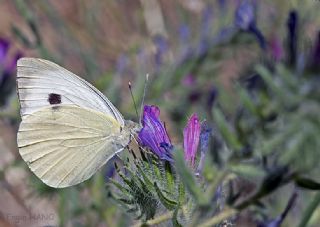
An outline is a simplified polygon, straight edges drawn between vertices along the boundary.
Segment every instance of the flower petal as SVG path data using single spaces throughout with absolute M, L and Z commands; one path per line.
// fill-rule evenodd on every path
M 10 42 L 9 41 L 5 39 L 0 37 L 0 64 L 3 65 L 4 65 L 6 56 L 8 52 L 10 46 Z
M 156 106 L 151 106 L 145 105 L 144 107 L 142 123 L 143 127 L 138 136 L 140 141 L 141 145 L 150 148 L 160 159 L 164 159 L 170 161 L 172 161 L 171 155 L 171 151 L 173 147 L 163 124 L 159 119 L 160 113 L 160 109 Z
M 184 145 L 185 157 L 186 161 L 190 163 L 192 167 L 193 165 L 194 167 L 195 158 L 199 143 L 200 137 L 201 125 L 197 115 L 193 114 L 189 120 L 183 132 L 184 140 Z

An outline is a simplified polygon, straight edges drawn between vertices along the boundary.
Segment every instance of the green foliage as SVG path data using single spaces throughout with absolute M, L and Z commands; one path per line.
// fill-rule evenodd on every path
M 132 152 L 134 159 L 132 160 L 127 160 L 122 167 L 117 167 L 117 172 L 121 179 L 120 182 L 111 179 L 109 186 L 115 187 L 117 190 L 110 191 L 111 197 L 120 203 L 128 212 L 133 214 L 136 219 L 141 219 L 146 221 L 151 219 L 167 210 L 176 212 L 172 220 L 177 226 L 179 222 L 177 219 L 181 217 L 179 210 L 181 206 L 186 204 L 185 196 L 185 192 L 179 178 L 175 172 L 172 165 L 167 161 L 160 160 L 152 154 L 148 153 L 142 153 L 140 150 L 140 158 L 138 158 Z
M 144 215 L 146 223 L 151 219 L 160 216 L 166 212 L 171 212 L 168 219 L 172 219 L 172 225 L 178 226 L 187 222 L 193 225 L 199 225 L 209 223 L 221 223 L 220 215 L 225 218 L 226 213 L 235 214 L 227 209 L 221 209 L 224 203 L 237 210 L 242 210 L 255 204 L 263 204 L 262 198 L 277 190 L 285 184 L 293 182 L 299 187 L 314 190 L 319 190 L 319 185 L 316 180 L 302 177 L 306 171 L 310 172 L 318 168 L 317 164 L 320 157 L 319 152 L 320 145 L 317 136 L 320 132 L 319 103 L 320 95 L 314 84 L 313 75 L 300 75 L 283 65 L 278 65 L 273 69 L 260 65 L 256 67 L 256 71 L 262 79 L 262 87 L 249 90 L 239 82 L 236 87 L 240 103 L 233 114 L 226 116 L 222 108 L 215 107 L 212 112 L 215 128 L 212 146 L 208 155 L 202 176 L 195 174 L 195 170 L 189 168 L 184 159 L 183 152 L 178 149 L 173 151 L 174 163 L 162 162 L 149 153 L 141 152 L 141 158 L 135 158 L 134 163 L 126 162 L 119 174 L 122 179 L 122 183 L 112 182 L 119 189 L 117 199 L 126 205 L 130 212 L 137 212 L 140 216 Z M 232 182 L 239 178 L 251 181 L 254 186 L 253 192 L 245 200 L 241 199 L 242 194 L 241 189 L 234 189 Z M 214 154 L 225 154 L 222 163 L 215 163 Z
M 197 203 L 203 206 L 207 205 L 209 201 L 205 199 L 205 198 L 203 194 L 203 190 L 199 187 L 197 182 L 194 176 L 194 173 L 187 167 L 183 156 L 183 152 L 180 150 L 176 150 L 175 153 L 175 165 L 183 183 L 190 194 Z
M 309 171 L 316 167 L 318 163 L 317 161 L 320 157 L 319 152 L 320 143 L 316 136 L 320 131 L 320 121 L 319 114 L 320 108 L 319 101 L 320 95 L 315 83 L 313 75 L 301 75 L 280 65 L 272 72 L 261 66 L 256 67 L 257 71 L 265 81 L 267 87 L 266 94 L 267 100 L 258 97 L 256 106 L 260 106 L 259 112 L 262 114 L 257 120 L 261 123 L 255 131 L 256 135 L 255 150 L 259 155 L 267 155 L 274 158 L 273 160 L 279 165 L 290 165 L 293 171 L 301 172 Z

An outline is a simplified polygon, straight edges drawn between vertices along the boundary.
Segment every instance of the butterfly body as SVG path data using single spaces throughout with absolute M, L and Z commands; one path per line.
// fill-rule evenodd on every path
M 29 167 L 43 182 L 52 187 L 66 187 L 80 183 L 89 178 L 109 160 L 128 145 L 132 137 L 140 128 L 139 124 L 124 119 L 119 112 L 106 97 L 86 81 L 57 65 L 46 60 L 29 58 L 21 58 L 17 64 L 17 81 L 18 93 L 21 109 L 20 109 L 22 121 L 19 128 L 17 139 L 20 154 Z

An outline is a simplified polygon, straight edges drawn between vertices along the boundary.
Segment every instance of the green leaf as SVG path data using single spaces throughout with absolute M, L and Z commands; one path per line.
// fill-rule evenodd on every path
M 178 222 L 177 218 L 179 209 L 179 207 L 178 205 L 173 214 L 172 220 L 172 223 L 174 227 L 182 227 L 182 225 Z
M 171 166 L 169 162 L 167 161 L 166 160 L 165 164 L 166 180 L 168 188 L 168 190 L 171 192 L 169 193 L 174 193 L 174 178 Z
M 185 198 L 186 200 L 185 195 L 185 188 L 183 184 L 181 183 L 179 183 L 178 188 L 179 195 L 178 200 L 180 204 L 184 204 L 185 202 Z
M 161 202 L 168 210 L 172 210 L 175 209 L 178 203 L 164 196 L 161 190 L 158 186 L 156 182 L 154 182 L 154 187 Z
M 25 47 L 32 48 L 33 46 L 33 45 L 29 40 L 25 34 L 17 27 L 14 25 L 12 25 L 12 29 L 11 27 L 12 32 L 21 42 Z
M 139 211 L 138 207 L 134 207 L 129 209 L 126 211 L 129 213 L 137 213 L 135 212 Z
M 119 172 L 119 176 L 122 178 L 123 182 L 131 188 L 131 190 L 134 190 L 136 186 L 131 179 L 130 179 L 126 177 L 125 177 L 123 173 Z
M 260 193 L 266 193 L 271 192 L 278 188 L 283 182 L 283 180 L 285 177 L 288 171 L 288 168 L 286 167 L 279 167 L 272 169 L 272 170 L 269 174 L 265 176 L 261 185 L 260 191 L 262 192 Z
M 176 150 L 173 152 L 174 156 L 175 164 L 182 181 L 190 193 L 195 199 L 198 204 L 203 206 L 207 205 L 208 202 L 203 195 L 203 189 L 199 188 L 196 182 L 193 174 L 190 170 L 185 164 L 185 160 L 184 159 L 182 150 Z
M 141 174 L 142 178 L 143 176 L 144 181 L 148 188 L 152 188 L 153 187 L 153 183 L 151 181 L 146 175 L 142 169 L 141 166 L 137 165 L 138 171 L 139 169 L 139 174 Z
M 300 177 L 299 177 L 295 179 L 295 182 L 297 186 L 307 189 L 312 190 L 320 190 L 320 183 L 317 182 L 311 179 Z
M 285 104 L 283 105 L 289 106 L 296 102 L 296 97 L 293 97 L 289 90 L 282 85 L 286 83 L 276 83 L 277 80 L 274 79 L 270 71 L 263 66 L 261 65 L 259 65 L 255 67 L 256 70 L 270 88 L 275 95 L 276 97 L 274 98 L 278 98 L 282 105 Z M 280 77 L 276 78 L 279 79 L 279 78 Z
M 239 86 L 238 87 L 240 98 L 241 100 L 243 105 L 253 114 L 257 115 L 257 109 L 255 105 L 249 95 L 247 91 Z
M 235 136 L 235 133 L 231 131 L 221 111 L 217 109 L 214 109 L 213 113 L 214 115 L 215 122 L 217 125 L 221 134 L 226 141 L 228 145 L 232 148 L 236 150 L 240 150 L 242 146 L 241 145 L 241 144 Z
M 111 184 L 112 184 L 120 190 L 123 194 L 130 195 L 129 192 L 130 194 L 130 190 L 122 185 L 116 181 L 114 179 L 110 178 Z
M 266 83 L 273 91 L 274 92 L 281 95 L 282 97 L 283 93 L 281 90 L 274 81 L 273 77 L 272 79 L 272 74 L 263 66 L 261 65 L 259 65 L 255 67 L 255 69 L 263 79 Z
M 265 172 L 262 169 L 252 165 L 248 164 L 235 164 L 237 165 L 233 165 L 229 166 L 229 169 L 236 174 L 246 178 L 260 178 L 265 176 Z
M 118 198 L 116 199 L 127 205 L 130 205 L 135 204 L 135 201 L 131 200 L 133 199 L 122 198 Z

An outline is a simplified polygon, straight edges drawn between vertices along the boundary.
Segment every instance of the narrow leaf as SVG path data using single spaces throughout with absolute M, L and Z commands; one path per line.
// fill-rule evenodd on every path
M 295 179 L 295 182 L 297 186 L 307 189 L 312 190 L 320 190 L 320 183 L 317 182 L 311 179 L 300 177 L 299 177 Z
M 178 203 L 174 201 L 170 199 L 169 199 L 163 195 L 162 191 L 161 191 L 156 182 L 155 181 L 154 186 L 155 188 L 159 198 L 161 202 L 168 210 L 172 210 L 176 208 L 177 204 Z
M 221 111 L 215 108 L 213 112 L 215 121 L 219 129 L 221 134 L 226 141 L 228 145 L 232 148 L 236 150 L 240 150 L 241 148 L 241 144 L 235 136 L 235 135 L 230 129 Z
M 183 152 L 180 150 L 176 150 L 174 153 L 175 164 L 177 169 L 177 171 L 180 175 L 182 181 L 192 196 L 195 198 L 199 205 L 207 205 L 207 201 L 203 195 L 203 190 L 198 187 L 193 175 L 190 170 L 185 164 L 185 161 L 183 156 Z

